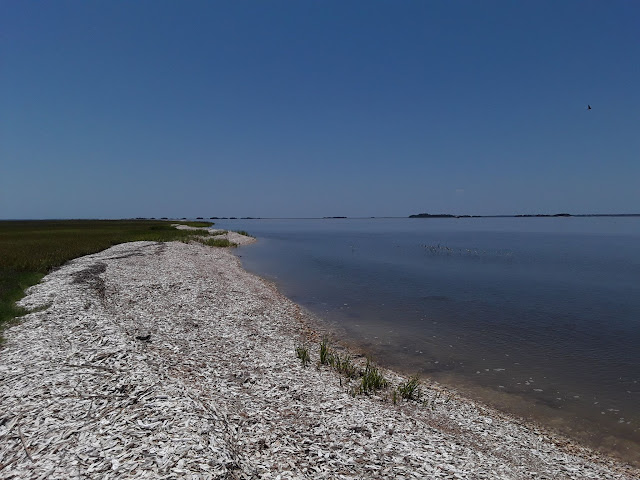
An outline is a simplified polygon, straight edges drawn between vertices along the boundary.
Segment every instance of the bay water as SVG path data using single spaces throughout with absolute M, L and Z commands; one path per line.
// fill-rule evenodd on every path
M 541 423 L 571 437 L 640 465 L 640 217 L 548 217 L 540 218 L 425 218 L 218 220 L 215 227 L 249 231 L 259 242 L 236 250 L 245 268 L 275 282 L 284 294 L 313 313 L 341 340 L 366 352 L 382 365 L 450 385 L 472 396 L 508 412 Z

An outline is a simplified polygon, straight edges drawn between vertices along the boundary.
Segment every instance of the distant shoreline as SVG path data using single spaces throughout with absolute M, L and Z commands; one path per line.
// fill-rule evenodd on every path
M 617 213 L 609 214 L 571 214 L 567 213 L 549 214 L 524 214 L 502 215 L 465 215 L 443 214 L 429 214 L 421 213 L 407 216 L 343 216 L 305 217 L 209 217 L 213 220 L 324 220 L 347 219 L 393 219 L 416 218 L 451 218 L 455 219 L 464 218 L 553 218 L 574 217 L 578 218 L 593 217 L 640 217 L 640 213 L 621 214 Z
M 571 214 L 567 213 L 547 214 L 526 214 L 504 215 L 464 215 L 442 214 L 435 214 L 421 213 L 411 215 L 407 218 L 551 218 L 574 217 L 640 217 L 640 213 L 632 214 Z
M 578 218 L 591 217 L 640 217 L 640 213 L 620 214 L 617 213 L 613 214 L 524 214 L 502 215 L 465 215 L 443 214 L 417 214 L 406 216 L 335 216 L 311 217 L 208 217 L 209 220 L 322 220 L 345 219 L 356 219 L 360 220 L 371 219 L 395 219 L 418 218 L 451 218 L 455 219 L 462 218 L 551 218 L 574 217 Z M 172 222 L 201 220 L 204 217 L 136 217 L 135 219 L 115 218 L 54 218 L 44 219 L 22 218 L 10 218 L 0 219 L 0 222 L 13 222 L 17 221 L 26 222 L 51 221 L 86 220 L 102 220 L 106 221 L 119 220 L 160 220 Z

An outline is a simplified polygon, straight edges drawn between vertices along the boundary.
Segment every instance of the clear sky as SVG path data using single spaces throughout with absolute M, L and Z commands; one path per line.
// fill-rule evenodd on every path
M 640 1 L 549 1 L 371 1 L 246 0 L 232 1 L 46 1 L 3 0 L 0 4 L 0 218 L 87 218 L 231 216 L 278 217 L 317 216 L 404 216 L 418 212 L 468 214 L 640 212 Z

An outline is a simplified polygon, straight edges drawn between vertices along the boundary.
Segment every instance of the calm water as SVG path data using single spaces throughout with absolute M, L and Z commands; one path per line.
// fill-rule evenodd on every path
M 257 244 L 237 250 L 246 268 L 275 281 L 286 295 L 318 315 L 330 327 L 375 356 L 378 363 L 452 384 L 501 408 L 540 421 L 601 448 L 640 463 L 640 218 L 508 218 L 500 219 L 403 219 L 251 220 L 219 221 L 217 227 L 246 230 L 260 238 Z

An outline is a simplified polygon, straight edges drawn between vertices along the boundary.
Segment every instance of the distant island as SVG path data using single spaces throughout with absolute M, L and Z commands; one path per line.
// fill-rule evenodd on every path
M 513 217 L 569 217 L 573 216 L 573 215 L 566 213 L 557 213 L 559 214 L 548 215 L 544 214 L 528 215 L 523 214 L 521 215 L 516 215 Z
M 458 216 L 449 214 L 437 214 L 422 213 L 418 214 L 410 215 L 409 218 L 458 218 Z
M 567 213 L 547 214 L 528 214 L 506 215 L 462 215 L 421 213 L 411 215 L 407 218 L 537 218 L 544 217 L 542 218 L 559 217 L 639 217 L 640 214 L 571 214 Z

